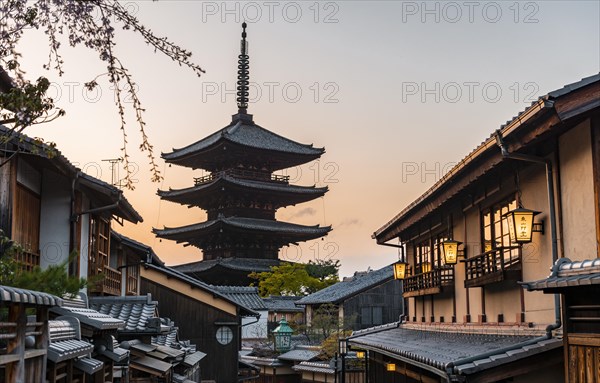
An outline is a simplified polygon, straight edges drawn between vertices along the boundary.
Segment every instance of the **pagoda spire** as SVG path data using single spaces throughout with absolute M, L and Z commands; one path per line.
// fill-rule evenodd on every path
M 241 52 L 238 58 L 237 87 L 237 98 L 238 114 L 247 114 L 249 91 L 249 67 L 248 44 L 246 38 L 246 30 L 247 24 L 243 21 L 242 28 Z

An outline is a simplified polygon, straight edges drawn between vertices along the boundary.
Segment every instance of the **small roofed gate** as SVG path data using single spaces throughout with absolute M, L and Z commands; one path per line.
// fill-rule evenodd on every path
M 568 382 L 573 383 L 600 383 L 600 306 L 599 302 L 600 292 L 600 284 L 576 289 L 569 289 L 564 295 L 564 313 L 566 330 L 565 343 L 565 351 L 566 371 Z
M 7 383 L 45 383 L 46 359 L 49 344 L 48 321 L 48 311 L 51 306 L 62 305 L 62 300 L 49 294 L 0 285 L 0 382 Z M 28 314 L 34 314 L 33 321 L 28 321 Z

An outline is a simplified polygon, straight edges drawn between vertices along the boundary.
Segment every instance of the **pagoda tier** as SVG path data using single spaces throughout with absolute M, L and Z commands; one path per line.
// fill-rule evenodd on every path
M 256 279 L 249 278 L 248 275 L 253 272 L 267 272 L 271 270 L 271 267 L 281 265 L 282 261 L 275 259 L 257 259 L 235 258 L 224 258 L 220 259 L 201 261 L 172 266 L 175 269 L 197 279 L 213 285 L 234 286 L 248 286 L 253 283 L 256 283 Z
M 241 217 L 225 217 L 221 216 L 216 219 L 196 224 L 175 228 L 153 229 L 153 231 L 158 237 L 172 240 L 201 248 L 204 255 L 204 260 L 235 257 L 242 258 L 277 259 L 280 248 L 291 243 L 319 238 L 325 235 L 330 231 L 332 227 L 307 226 L 272 220 Z
M 204 169 L 213 172 L 234 168 L 242 164 L 246 167 L 264 171 L 268 173 L 306 163 L 318 158 L 325 152 L 324 148 L 315 148 L 311 145 L 301 144 L 276 134 L 255 124 L 249 114 L 235 114 L 231 124 L 199 141 L 181 149 L 175 149 L 170 153 L 163 153 L 162 157 L 169 163 L 197 169 Z
M 328 187 L 302 186 L 289 185 L 288 177 L 271 176 L 269 181 L 262 180 L 262 174 L 236 169 L 219 172 L 200 178 L 195 179 L 196 186 L 176 190 L 158 191 L 158 195 L 163 199 L 191 207 L 195 206 L 207 210 L 213 210 L 228 216 L 227 210 L 236 209 L 246 206 L 260 206 L 264 209 L 273 212 L 279 208 L 303 203 L 322 196 L 328 191 Z

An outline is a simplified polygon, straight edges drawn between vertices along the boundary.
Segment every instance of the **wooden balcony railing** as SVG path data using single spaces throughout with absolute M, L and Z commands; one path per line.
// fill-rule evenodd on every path
M 521 247 L 501 247 L 464 260 L 466 264 L 466 272 L 465 287 L 480 287 L 489 284 L 507 280 L 520 280 L 522 273 Z
M 35 266 L 40 266 L 40 256 L 39 252 L 37 253 L 29 252 L 24 250 L 20 250 L 14 254 L 14 261 L 18 264 L 20 269 L 24 271 L 32 271 Z
M 113 269 L 108 266 L 104 266 L 103 292 L 107 294 L 113 295 L 117 295 L 117 296 L 121 294 L 121 271 Z
M 224 175 L 253 180 L 262 181 L 267 181 L 282 183 L 289 183 L 290 176 L 284 176 L 262 172 L 238 169 L 229 169 L 229 170 L 211 173 L 211 174 L 201 177 L 194 177 L 195 186 L 211 182 L 216 179 Z
M 437 268 L 431 271 L 407 277 L 403 281 L 403 293 L 404 297 L 409 297 L 427 295 L 437 294 L 442 292 L 444 287 L 453 286 L 454 284 L 454 267 L 445 266 L 443 267 Z

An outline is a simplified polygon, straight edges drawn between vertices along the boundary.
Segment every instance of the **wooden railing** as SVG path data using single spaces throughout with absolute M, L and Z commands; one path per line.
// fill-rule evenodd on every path
M 210 174 L 202 177 L 194 177 L 195 186 L 211 182 L 216 179 L 225 175 L 240 178 L 262 181 L 269 181 L 283 183 L 289 183 L 290 176 L 285 176 L 261 172 L 239 169 L 230 169 L 225 171 L 215 172 Z
M 102 280 L 102 293 L 113 295 L 117 295 L 117 296 L 121 294 L 121 271 L 117 270 L 105 265 L 103 269 L 103 274 L 104 278 Z
M 442 292 L 442 288 L 446 286 L 452 286 L 454 283 L 454 268 L 446 266 L 444 267 L 437 268 L 431 271 L 407 277 L 403 281 L 404 297 L 436 294 Z
M 14 261 L 18 264 L 20 269 L 24 271 L 32 271 L 35 266 L 40 266 L 40 257 L 39 253 L 34 253 L 23 250 L 20 250 L 14 254 Z
M 521 275 L 521 251 L 520 247 L 501 247 L 464 260 L 466 264 L 466 272 L 465 287 L 479 287 L 488 284 L 498 282 L 505 280 L 518 280 Z
M 138 295 L 138 285 L 139 265 L 133 265 L 127 267 L 126 288 L 126 295 Z

